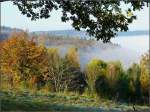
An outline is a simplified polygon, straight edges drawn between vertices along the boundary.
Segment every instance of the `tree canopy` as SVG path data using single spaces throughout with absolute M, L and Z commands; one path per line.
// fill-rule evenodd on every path
M 61 9 L 62 13 L 61 20 L 64 22 L 71 21 L 74 29 L 79 31 L 81 30 L 85 30 L 90 36 L 94 36 L 97 40 L 101 40 L 104 42 L 109 42 L 111 38 L 116 36 L 118 31 L 127 31 L 128 29 L 128 25 L 132 23 L 136 18 L 136 16 L 133 12 L 137 10 L 141 10 L 145 5 L 149 6 L 149 0 L 31 0 L 33 1 L 25 0 L 11 0 L 14 4 L 15 5 L 16 5 L 23 15 L 25 15 L 33 20 L 41 19 L 44 18 L 46 19 L 50 17 L 50 13 L 52 10 L 56 10 Z M 8 1 L 10 0 L 0 0 L 0 2 Z M 123 7 L 122 3 L 123 4 L 125 5 Z

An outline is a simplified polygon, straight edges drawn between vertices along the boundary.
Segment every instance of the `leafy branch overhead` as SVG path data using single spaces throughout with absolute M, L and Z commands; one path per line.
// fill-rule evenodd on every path
M 56 10 L 61 9 L 62 13 L 61 19 L 63 22 L 72 21 L 72 25 L 75 29 L 79 31 L 84 29 L 90 36 L 94 36 L 97 40 L 101 40 L 104 42 L 109 42 L 111 38 L 116 36 L 116 32 L 121 31 L 127 31 L 128 29 L 128 25 L 131 24 L 136 17 L 133 12 L 136 10 L 141 10 L 144 6 L 145 5 L 149 6 L 149 0 L 100 0 L 102 1 L 94 0 L 35 0 L 31 1 L 23 0 L 14 0 L 13 3 L 18 6 L 18 8 L 21 12 L 24 16 L 25 15 L 33 20 L 41 19 L 44 18 L 46 19 L 50 17 L 50 13 L 52 10 Z M 3 0 L 1 1 L 5 1 L 7 0 Z

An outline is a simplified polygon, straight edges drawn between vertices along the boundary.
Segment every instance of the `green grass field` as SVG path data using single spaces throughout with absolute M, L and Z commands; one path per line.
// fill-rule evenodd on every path
M 124 112 L 129 111 L 127 112 L 132 112 L 132 106 L 125 104 L 119 103 L 115 103 L 109 100 L 100 99 L 99 101 L 95 101 L 94 98 L 83 95 L 81 96 L 69 93 L 68 94 L 62 93 L 54 93 L 44 94 L 40 92 L 35 93 L 23 92 L 11 92 L 1 91 L 0 94 L 1 103 L 1 107 L 2 111 L 43 111 L 62 112 Z M 148 106 L 135 106 L 139 111 L 139 109 L 142 110 L 138 112 L 141 112 L 143 109 L 143 112 L 150 112 L 150 110 Z

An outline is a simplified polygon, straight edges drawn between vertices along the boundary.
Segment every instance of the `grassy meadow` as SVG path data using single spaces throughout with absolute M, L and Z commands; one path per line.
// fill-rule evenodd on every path
M 20 91 L 16 92 L 8 91 L 1 91 L 1 97 L 0 95 L 1 101 L 1 107 L 2 111 L 43 111 L 62 112 L 105 112 L 134 112 L 133 108 L 133 104 L 131 104 L 115 102 L 111 100 L 101 99 L 97 100 L 93 97 L 90 97 L 86 95 L 80 95 L 72 93 L 48 93 L 46 94 L 40 91 L 35 93 L 27 91 Z M 145 106 L 135 105 L 136 110 L 140 111 L 141 112 L 149 112 L 149 110 L 148 106 Z

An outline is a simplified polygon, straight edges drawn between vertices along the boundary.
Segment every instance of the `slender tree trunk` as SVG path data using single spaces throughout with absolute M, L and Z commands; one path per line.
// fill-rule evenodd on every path
M 149 97 L 148 95 L 149 99 L 149 107 L 150 105 L 150 85 L 149 88 Z

